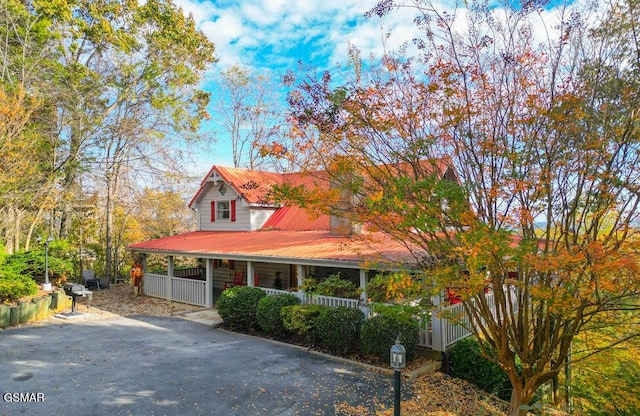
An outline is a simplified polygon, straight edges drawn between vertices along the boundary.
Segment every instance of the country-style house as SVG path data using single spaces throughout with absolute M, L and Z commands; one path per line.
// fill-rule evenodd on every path
M 146 255 L 151 253 L 167 256 L 167 273 L 151 273 L 145 270 L 144 279 L 144 294 L 209 307 L 214 305 L 214 296 L 230 285 L 239 284 L 262 287 L 269 292 L 273 291 L 277 279 L 284 291 L 302 286 L 307 276 L 324 277 L 338 272 L 364 289 L 369 278 L 381 270 L 389 270 L 391 264 L 409 267 L 416 261 L 405 245 L 395 241 L 382 233 L 368 231 L 365 223 L 356 227 L 343 219 L 326 215 L 314 215 L 297 206 L 274 204 L 268 197 L 273 185 L 331 186 L 321 173 L 290 173 L 284 174 L 218 166 L 213 166 L 203 179 L 197 192 L 189 203 L 189 207 L 196 212 L 198 227 L 195 231 L 129 245 L 129 249 L 142 257 L 144 269 Z M 202 267 L 183 270 L 174 268 L 175 256 L 197 257 Z M 440 176 L 455 179 L 452 169 L 445 162 L 438 167 Z M 445 349 L 448 342 L 433 339 L 422 343 L 429 346 L 435 342 Z M 364 292 L 360 304 L 367 299 Z

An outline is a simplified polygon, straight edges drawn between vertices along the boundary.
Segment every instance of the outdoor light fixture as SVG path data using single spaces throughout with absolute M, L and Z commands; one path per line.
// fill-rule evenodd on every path
M 45 278 L 44 282 L 42 286 L 42 290 L 46 291 L 50 291 L 51 289 L 51 283 L 49 282 L 48 269 L 48 249 L 49 243 L 53 241 L 53 237 L 50 235 L 45 241 Z M 41 238 L 39 236 L 36 241 L 41 242 Z
M 401 379 L 401 370 L 406 367 L 406 349 L 400 342 L 399 334 L 390 350 L 390 364 L 394 371 L 394 416 L 400 416 L 400 401 Z

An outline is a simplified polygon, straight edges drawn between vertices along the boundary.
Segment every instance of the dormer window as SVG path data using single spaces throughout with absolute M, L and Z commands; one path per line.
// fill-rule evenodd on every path
M 232 222 L 236 222 L 236 200 L 231 200 L 229 201 L 211 201 L 211 222 L 214 222 L 218 220 L 229 220 Z
M 230 219 L 230 205 L 229 201 L 218 201 L 217 203 L 216 212 L 216 216 L 218 220 L 223 219 Z

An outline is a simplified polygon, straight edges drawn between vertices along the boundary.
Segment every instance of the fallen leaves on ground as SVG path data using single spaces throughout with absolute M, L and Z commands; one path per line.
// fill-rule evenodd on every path
M 403 386 L 410 386 L 411 392 L 411 399 L 401 401 L 401 413 L 416 416 L 451 416 L 456 415 L 501 416 L 507 415 L 509 404 L 493 396 L 487 394 L 466 381 L 451 377 L 439 372 L 420 376 L 409 383 L 404 383 Z M 346 403 L 342 403 L 335 406 L 336 414 L 346 416 L 393 416 L 393 408 L 381 409 L 373 413 L 361 406 L 353 407 Z
M 151 297 L 143 295 L 135 295 L 132 286 L 125 284 L 116 284 L 107 289 L 93 291 L 92 300 L 88 304 L 92 307 L 118 315 L 123 316 L 140 315 L 155 316 L 157 317 L 170 316 L 202 309 L 202 306 L 189 305 Z

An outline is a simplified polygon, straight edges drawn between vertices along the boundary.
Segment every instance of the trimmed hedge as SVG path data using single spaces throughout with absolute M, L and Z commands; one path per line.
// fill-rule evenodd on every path
M 286 330 L 285 329 L 280 314 L 282 307 L 300 304 L 300 299 L 292 294 L 276 294 L 278 295 L 267 296 L 260 299 L 257 306 L 256 315 L 257 322 L 261 330 L 267 333 L 277 336 Z
M 399 315 L 377 315 L 364 322 L 362 326 L 360 339 L 362 344 L 362 349 L 365 354 L 375 356 L 384 363 L 388 363 L 390 356 L 390 349 L 399 334 L 401 342 L 406 350 L 407 363 L 416 357 L 419 338 L 418 329 L 419 325 L 417 321 L 409 317 L 403 317 Z
M 505 371 L 504 371 L 494 363 L 482 356 L 479 341 L 474 338 L 469 337 L 459 341 L 452 348 L 450 354 L 450 363 L 451 375 L 471 382 L 488 393 L 496 395 L 504 400 L 510 400 L 512 389 L 510 381 Z
M 35 295 L 38 291 L 38 286 L 30 276 L 19 275 L 6 270 L 0 270 L 0 302 L 13 302 L 22 297 Z
M 317 325 L 317 318 L 322 312 L 331 307 L 315 304 L 302 304 L 298 305 L 286 306 L 281 309 L 281 318 L 285 329 L 298 337 L 303 341 L 312 345 L 316 343 Z
M 260 300 L 266 296 L 266 292 L 258 287 L 244 286 L 236 286 L 223 291 L 217 303 L 217 310 L 225 325 L 229 327 L 244 330 L 251 330 L 256 329 L 257 325 L 256 317 L 258 304 Z
M 323 310 L 316 319 L 316 326 L 317 336 L 323 347 L 331 351 L 344 354 L 357 349 L 361 327 L 365 317 L 363 312 L 357 309 L 341 306 L 336 307 Z

